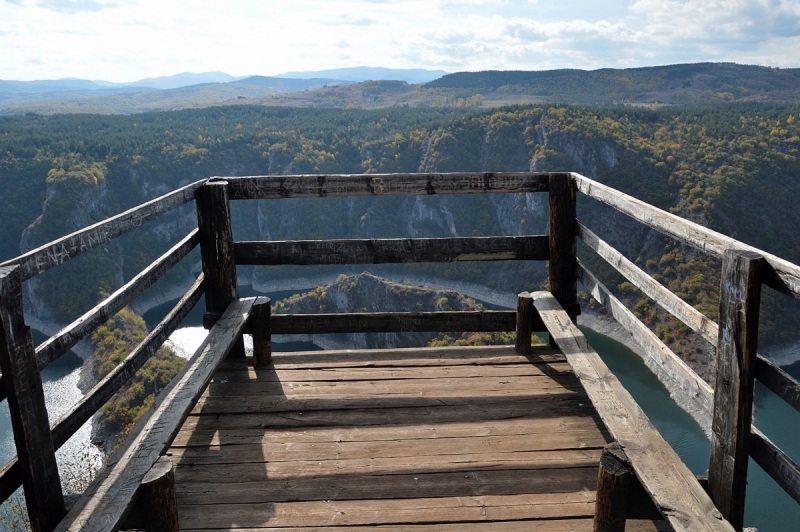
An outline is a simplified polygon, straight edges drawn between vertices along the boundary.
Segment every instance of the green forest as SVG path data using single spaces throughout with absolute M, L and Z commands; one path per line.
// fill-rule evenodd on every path
M 374 110 L 236 106 L 123 116 L 69 115 L 0 117 L 0 210 L 6 222 L 0 226 L 0 257 L 7 259 L 40 244 L 193 181 L 210 176 L 261 174 L 489 171 L 577 171 L 641 199 L 797 263 L 800 259 L 800 215 L 795 203 L 800 196 L 800 104 L 750 103 L 671 106 L 654 109 L 622 106 L 536 105 L 506 107 L 492 110 L 399 107 Z M 497 200 L 485 196 L 431 197 L 420 204 L 403 197 L 247 202 L 233 205 L 236 239 L 286 239 L 381 236 L 408 236 L 409 227 L 419 236 L 474 235 L 544 232 L 543 215 L 523 203 L 503 212 Z M 161 226 L 152 223 L 126 237 L 58 268 L 59 284 L 47 273 L 32 291 L 58 322 L 74 319 L 184 235 L 178 230 L 193 223 L 193 213 L 189 207 Z M 720 264 L 691 249 L 632 230 L 607 210 L 582 197 L 578 216 L 676 293 L 713 318 L 716 312 Z M 540 287 L 545 278 L 541 264 L 407 265 L 406 271 L 501 287 L 511 292 Z M 581 256 L 667 341 L 677 347 L 685 330 L 664 316 L 584 249 Z M 788 310 L 794 303 L 767 293 L 761 328 L 764 343 L 787 341 L 799 313 Z M 298 275 L 296 268 L 263 268 L 252 274 L 252 279 L 272 279 Z M 191 265 L 181 265 L 173 278 L 187 275 Z

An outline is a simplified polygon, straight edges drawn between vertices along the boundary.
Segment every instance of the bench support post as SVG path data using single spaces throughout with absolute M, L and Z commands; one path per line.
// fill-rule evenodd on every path
M 515 351 L 523 355 L 530 355 L 531 351 L 531 340 L 534 310 L 533 307 L 533 301 L 528 292 L 523 292 L 518 295 L 516 322 L 516 332 Z
M 606 446 L 601 455 L 599 468 L 593 532 L 624 532 L 628 511 L 628 500 L 631 482 L 637 482 L 633 475 L 630 463 L 621 446 L 616 442 Z
M 150 532 L 179 532 L 179 526 L 177 508 L 175 479 L 172 461 L 168 456 L 161 456 L 144 477 L 140 486 L 140 499 L 144 516 L 145 531 Z
M 254 367 L 263 367 L 270 364 L 272 355 L 271 336 L 271 303 L 269 298 L 261 298 L 260 302 L 253 305 L 251 320 L 251 326 L 253 338 L 253 359 Z

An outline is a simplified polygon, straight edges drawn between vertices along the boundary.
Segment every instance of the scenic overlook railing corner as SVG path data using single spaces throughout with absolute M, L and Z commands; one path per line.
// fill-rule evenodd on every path
M 608 447 L 601 460 L 597 499 L 596 530 L 616 530 L 643 500 L 652 502 L 650 513 L 664 517 L 677 529 L 686 518 L 705 523 L 721 515 L 736 530 L 742 530 L 748 455 L 800 503 L 800 467 L 751 424 L 755 378 L 800 411 L 800 384 L 757 352 L 758 316 L 761 283 L 800 300 L 800 267 L 657 208 L 575 173 L 462 173 L 434 174 L 263 176 L 204 179 L 0 264 L 0 315 L 2 322 L 0 398 L 8 399 L 18 456 L 0 469 L 0 500 L 5 500 L 22 484 L 33 530 L 99 530 L 123 527 L 138 497 L 170 498 L 169 468 L 160 457 L 224 356 L 244 357 L 243 333 L 254 334 L 254 364 L 269 364 L 271 334 L 414 331 L 517 331 L 517 352 L 530 353 L 530 331 L 546 331 L 567 357 L 615 439 L 629 445 Z M 271 315 L 268 298 L 239 298 L 236 265 L 372 264 L 410 262 L 448 262 L 461 260 L 548 260 L 550 293 L 519 294 L 517 311 Z M 549 234 L 536 236 L 269 242 L 234 242 L 229 201 L 304 197 L 548 192 L 550 200 Z M 677 401 L 711 435 L 712 446 L 707 486 L 717 509 L 677 498 L 677 488 L 664 480 L 671 474 L 701 499 L 706 494 L 684 466 L 679 472 L 649 470 L 660 463 L 637 451 L 655 430 L 573 325 L 580 310 L 577 297 L 578 280 L 644 348 L 640 354 Z M 36 348 L 24 320 L 22 282 L 143 225 L 195 199 L 199 227 L 99 304 Z M 117 392 L 166 340 L 205 293 L 205 324 L 212 332 L 191 360 L 162 394 L 150 418 L 142 422 L 67 516 L 54 452 Z M 39 372 L 86 337 L 161 278 L 199 244 L 203 271 L 177 304 L 128 357 L 51 426 L 48 420 Z M 577 192 L 604 203 L 659 232 L 723 260 L 719 326 L 675 295 L 578 221 L 576 203 Z M 578 238 L 651 299 L 718 349 L 715 388 L 701 379 L 589 271 L 575 253 Z M 615 407 L 630 413 L 631 428 L 613 421 Z M 137 486 L 166 479 L 165 489 L 141 490 Z M 620 471 L 627 475 L 624 489 L 614 480 Z

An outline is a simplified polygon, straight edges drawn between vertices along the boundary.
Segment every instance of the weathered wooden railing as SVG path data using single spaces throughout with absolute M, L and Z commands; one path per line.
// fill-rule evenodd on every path
M 107 529 L 121 526 L 137 495 L 137 487 L 163 451 L 223 356 L 244 356 L 242 332 L 253 333 L 256 365 L 269 361 L 270 334 L 413 331 L 444 332 L 518 330 L 517 350 L 528 351 L 531 330 L 549 330 L 556 341 L 571 349 L 573 325 L 559 322 L 563 307 L 572 323 L 578 314 L 577 285 L 578 279 L 644 347 L 643 357 L 674 396 L 713 437 L 708 486 L 719 510 L 739 530 L 741 526 L 748 453 L 800 502 L 800 468 L 751 424 L 753 377 L 758 378 L 796 408 L 800 407 L 800 384 L 756 352 L 759 287 L 763 283 L 800 299 L 800 267 L 670 214 L 579 175 L 563 173 L 465 173 L 320 176 L 261 176 L 203 180 L 42 247 L 0 265 L 2 325 L 0 394 L 8 399 L 19 456 L 0 470 L 0 501 L 23 484 L 33 527 L 37 530 Z M 522 298 L 517 312 L 464 312 L 271 315 L 267 301 L 239 300 L 235 265 L 366 264 L 412 262 L 446 262 L 465 260 L 549 260 L 549 285 L 558 308 Z M 550 192 L 550 233 L 542 236 L 268 242 L 233 242 L 229 202 L 233 200 L 311 197 Z M 35 349 L 23 318 L 21 282 L 129 231 L 196 198 L 199 227 L 114 294 Z M 103 472 L 67 520 L 54 452 L 119 389 L 167 339 L 203 293 L 206 297 L 205 325 L 215 331 L 172 383 L 149 421 L 142 423 L 120 453 L 115 466 Z M 199 243 L 204 271 L 177 305 L 129 356 L 52 426 L 48 424 L 39 371 L 89 334 L 159 279 Z M 578 222 L 575 200 L 578 190 L 665 234 L 723 259 L 720 327 L 669 291 Z M 655 301 L 718 348 L 717 394 L 604 287 L 576 257 L 576 237 L 580 239 Z M 169 476 L 163 465 L 148 477 L 152 480 Z M 640 478 L 642 463 L 634 456 L 630 465 Z M 577 361 L 595 359 L 587 352 Z

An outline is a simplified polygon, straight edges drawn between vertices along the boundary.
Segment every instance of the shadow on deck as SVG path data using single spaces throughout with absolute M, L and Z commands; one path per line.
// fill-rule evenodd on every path
M 167 452 L 176 465 L 176 482 L 182 530 L 384 526 L 406 529 L 411 526 L 427 529 L 592 530 L 598 464 L 603 446 L 611 440 L 568 363 L 559 351 L 545 347 L 535 348 L 529 358 L 518 354 L 509 346 L 277 353 L 268 367 L 256 369 L 245 359 L 224 361 Z

